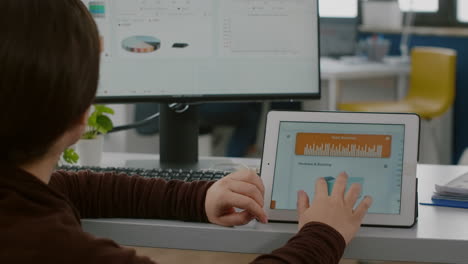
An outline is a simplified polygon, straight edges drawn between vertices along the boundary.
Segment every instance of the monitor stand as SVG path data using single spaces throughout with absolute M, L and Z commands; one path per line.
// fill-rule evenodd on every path
M 198 105 L 185 105 L 180 109 L 174 109 L 165 104 L 160 104 L 160 160 L 128 160 L 126 166 L 136 168 L 152 169 L 156 168 L 171 169 L 191 169 L 198 170 L 203 169 L 228 170 L 226 164 L 230 164 L 230 161 L 225 158 L 203 158 L 199 160 L 198 153 L 199 119 Z

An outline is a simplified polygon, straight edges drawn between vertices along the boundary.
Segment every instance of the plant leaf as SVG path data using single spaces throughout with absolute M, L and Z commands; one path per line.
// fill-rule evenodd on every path
M 87 127 L 86 131 L 82 136 L 83 139 L 92 139 L 96 138 L 98 134 L 105 134 L 113 128 L 113 124 L 110 118 L 105 114 L 114 114 L 114 110 L 104 105 L 93 105 L 94 110 L 88 118 L 87 123 Z
M 74 149 L 70 148 L 69 148 L 64 151 L 62 156 L 65 162 L 69 163 L 70 164 L 75 164 L 77 163 L 79 159 L 79 155 L 76 153 Z
M 88 126 L 93 127 L 93 128 L 96 127 L 97 123 L 98 112 L 97 114 L 97 112 L 93 112 L 89 117 L 87 122 Z
M 83 139 L 95 139 L 96 137 L 96 130 L 91 130 L 93 131 L 88 131 L 84 133 L 81 137 Z
M 96 120 L 97 125 L 97 129 L 100 133 L 105 134 L 109 131 L 112 130 L 113 126 L 112 120 L 107 116 L 101 115 L 102 116 L 98 116 Z
M 104 105 L 95 105 L 94 108 L 95 106 L 95 111 L 102 114 L 103 113 L 105 113 L 113 115 L 115 113 L 114 110 Z

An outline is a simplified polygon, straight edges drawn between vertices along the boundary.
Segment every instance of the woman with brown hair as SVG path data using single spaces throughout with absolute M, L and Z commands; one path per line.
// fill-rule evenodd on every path
M 97 238 L 81 230 L 80 218 L 103 218 L 114 217 L 172 219 L 207 222 L 228 226 L 242 225 L 255 218 L 264 223 L 268 222 L 263 207 L 264 188 L 260 178 L 250 170 L 231 174 L 216 182 L 195 182 L 189 183 L 112 174 L 94 174 L 88 171 L 73 173 L 54 170 L 61 153 L 79 139 L 85 128 L 88 110 L 94 99 L 98 83 L 99 71 L 100 45 L 96 24 L 80 0 L 0 0 L 0 6 L 0 115 L 0 234 L 0 263 L 155 263 L 150 259 L 136 256 L 133 250 L 121 247 L 111 240 Z M 299 233 L 283 247 L 270 254 L 259 257 L 254 263 L 338 263 L 346 245 L 356 233 L 372 200 L 366 197 L 355 209 L 360 187 L 354 184 L 345 195 L 346 175 L 342 174 L 338 179 L 332 194 L 328 195 L 325 181 L 321 178 L 316 185 L 316 194 L 312 205 L 304 191 L 298 194 Z M 233 208 L 242 208 L 243 212 L 236 212 Z

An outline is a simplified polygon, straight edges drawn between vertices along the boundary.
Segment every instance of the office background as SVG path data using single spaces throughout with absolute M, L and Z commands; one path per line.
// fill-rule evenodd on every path
M 411 1 L 407 0 L 393 1 L 348 1 L 320 1 L 321 29 L 320 35 L 322 62 L 330 58 L 341 63 L 351 56 L 362 55 L 358 42 L 375 36 L 390 41 L 388 55 L 397 57 L 401 55 L 401 44 L 407 45 L 408 51 L 417 46 L 447 47 L 457 51 L 456 99 L 453 107 L 448 114 L 440 118 L 440 122 L 436 121 L 437 139 L 442 147 L 440 160 L 429 159 L 426 163 L 456 164 L 468 145 L 468 123 L 464 120 L 468 110 L 464 105 L 468 98 L 468 77 L 465 73 L 468 69 L 468 24 L 467 11 L 463 7 L 468 0 L 420 1 L 413 0 L 413 13 L 406 12 Z M 338 102 L 352 101 L 362 98 L 369 100 L 395 100 L 397 81 L 393 78 L 367 78 L 344 82 L 339 94 L 332 94 Z M 150 139 L 150 135 L 158 132 L 157 121 L 145 128 L 113 135 L 107 141 L 106 150 L 113 151 L 146 152 L 158 152 L 157 139 Z M 229 143 L 229 138 L 236 124 L 220 124 L 211 118 L 212 128 L 206 121 L 202 132 L 204 140 L 200 146 L 204 153 L 222 155 L 226 153 L 225 149 Z M 145 117 L 158 109 L 153 106 L 115 106 L 117 114 L 114 118 L 117 124 L 131 122 Z M 318 101 L 310 101 L 302 104 L 304 110 L 333 110 L 334 106 L 329 106 L 329 81 L 322 76 L 322 99 Z M 255 140 L 257 149 L 250 151 L 249 155 L 258 156 L 261 151 L 262 130 L 263 124 L 260 117 L 259 131 Z M 297 105 L 290 106 L 284 104 L 278 109 L 297 109 Z M 262 118 L 269 108 L 263 105 Z M 211 132 L 211 139 L 205 136 Z M 327 70 L 322 65 L 322 73 Z M 401 40 L 407 37 L 407 41 Z

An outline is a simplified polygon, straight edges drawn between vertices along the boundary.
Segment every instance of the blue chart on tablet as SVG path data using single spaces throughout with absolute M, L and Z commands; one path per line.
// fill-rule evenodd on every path
M 319 177 L 325 178 L 330 193 L 334 185 L 336 178 L 341 172 L 346 172 L 349 176 L 347 188 L 353 183 L 359 183 L 362 187 L 361 198 L 366 195 L 373 196 L 373 204 L 368 213 L 387 214 L 400 214 L 403 158 L 405 129 L 404 125 L 378 124 L 330 123 L 292 122 L 281 122 L 279 134 L 272 197 L 270 209 L 296 209 L 297 191 L 304 189 L 312 199 L 314 194 L 315 182 Z

